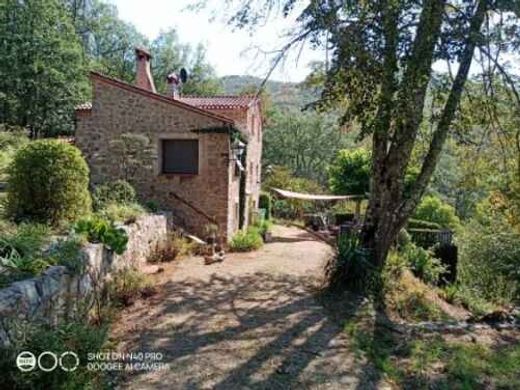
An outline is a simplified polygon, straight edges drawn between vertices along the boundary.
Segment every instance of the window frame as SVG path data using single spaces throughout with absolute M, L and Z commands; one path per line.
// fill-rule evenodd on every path
M 200 174 L 201 168 L 201 144 L 199 138 L 177 137 L 161 137 L 159 140 L 159 148 L 161 155 L 158 168 L 159 172 L 159 175 L 170 176 L 196 176 Z M 196 143 L 197 147 L 196 146 L 197 155 L 196 170 L 195 172 L 171 171 L 165 171 L 165 147 L 167 142 L 192 142 Z

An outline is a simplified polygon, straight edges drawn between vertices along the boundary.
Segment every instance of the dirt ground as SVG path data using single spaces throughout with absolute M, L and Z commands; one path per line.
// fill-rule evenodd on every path
M 323 266 L 331 252 L 331 248 L 305 231 L 293 227 L 275 226 L 273 233 L 273 242 L 265 245 L 260 251 L 244 254 L 228 254 L 224 263 L 205 266 L 201 257 L 194 257 L 166 264 L 164 272 L 154 276 L 159 293 L 126 309 L 113 334 L 122 351 L 145 352 L 160 352 L 167 368 L 156 371 L 145 371 L 131 374 L 123 381 L 122 388 L 135 389 L 243 389 L 279 389 L 298 388 L 327 389 L 372 388 L 374 383 L 363 364 L 349 352 L 345 333 L 330 311 L 318 302 L 316 293 L 321 281 Z

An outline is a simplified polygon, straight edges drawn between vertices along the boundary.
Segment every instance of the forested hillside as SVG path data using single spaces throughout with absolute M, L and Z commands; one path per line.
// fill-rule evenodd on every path
M 300 109 L 318 98 L 319 92 L 315 89 L 307 87 L 301 83 L 284 82 L 268 80 L 265 85 L 265 90 L 275 104 L 281 109 Z M 257 89 L 264 81 L 260 78 L 251 76 L 229 75 L 220 78 L 224 92 L 227 94 L 239 94 L 245 91 L 251 91 Z

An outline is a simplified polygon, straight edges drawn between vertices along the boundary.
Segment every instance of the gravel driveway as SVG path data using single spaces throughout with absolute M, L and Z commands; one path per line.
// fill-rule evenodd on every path
M 145 371 L 129 375 L 121 387 L 132 389 L 254 389 L 323 388 L 332 389 L 367 388 L 357 381 L 360 373 L 354 358 L 349 352 L 345 335 L 338 323 L 330 319 L 330 314 L 315 298 L 324 263 L 331 252 L 330 247 L 305 231 L 292 227 L 274 226 L 273 241 L 254 253 L 228 255 L 223 263 L 205 266 L 199 256 L 167 264 L 163 273 L 156 275 L 159 294 L 126 309 L 113 334 L 123 351 L 146 352 L 160 352 L 167 368 L 156 371 Z

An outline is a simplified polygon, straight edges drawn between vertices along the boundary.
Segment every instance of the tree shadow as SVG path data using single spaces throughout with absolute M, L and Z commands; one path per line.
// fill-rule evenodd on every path
M 346 299 L 335 299 L 317 292 L 315 278 L 265 273 L 256 273 L 232 277 L 212 275 L 209 280 L 191 279 L 179 282 L 169 282 L 161 287 L 162 293 L 156 299 L 154 312 L 147 316 L 148 306 L 136 309 L 130 317 L 142 322 L 134 327 L 143 329 L 127 337 L 127 350 L 137 352 L 160 352 L 169 369 L 162 372 L 140 372 L 131 374 L 124 384 L 133 388 L 214 388 L 219 389 L 242 388 L 283 389 L 297 387 L 313 387 L 328 383 L 342 383 L 347 388 L 357 382 L 356 369 L 349 362 L 348 341 L 340 321 L 356 313 L 360 300 L 351 296 Z
M 285 237 L 274 235 L 271 240 L 272 243 L 294 243 L 303 242 L 316 241 L 316 238 L 309 233 L 304 231 L 302 232 L 297 234 L 297 235 L 289 237 Z

